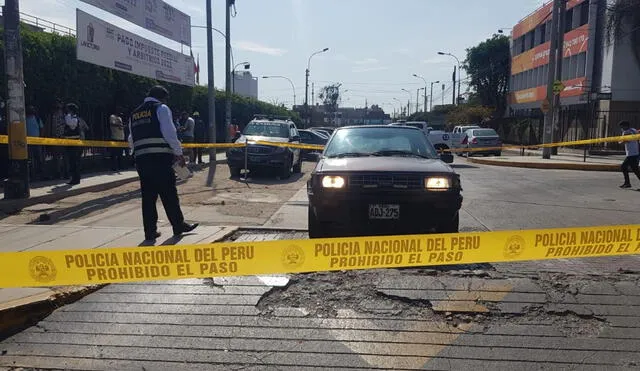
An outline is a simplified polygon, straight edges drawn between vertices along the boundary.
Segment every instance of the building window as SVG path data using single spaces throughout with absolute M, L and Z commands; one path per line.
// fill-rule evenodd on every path
M 587 56 L 586 52 L 584 52 L 577 55 L 577 72 L 576 77 L 582 77 L 586 76 L 586 56 Z
M 535 46 L 535 30 L 532 30 L 526 34 L 526 50 L 529 50 L 534 48 Z
M 587 24 L 589 20 L 589 1 L 584 1 L 583 3 L 579 5 L 580 9 L 580 19 L 579 26 L 581 26 Z
M 565 30 L 564 32 L 566 33 L 572 30 L 573 28 L 573 12 L 574 8 L 570 8 L 572 9 L 567 10 L 565 14 Z
M 544 44 L 546 41 L 546 29 L 547 24 L 545 23 L 543 23 L 540 27 L 540 39 L 538 45 Z

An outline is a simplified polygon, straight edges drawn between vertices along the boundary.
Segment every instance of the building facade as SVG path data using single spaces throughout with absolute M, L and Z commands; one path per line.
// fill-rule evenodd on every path
M 634 55 L 630 37 L 614 40 L 608 40 L 606 29 L 608 5 L 614 0 L 568 0 L 564 20 L 564 39 L 562 65 L 562 81 L 565 88 L 560 94 L 561 110 L 560 118 L 554 127 L 554 141 L 604 137 L 618 134 L 617 121 L 624 119 L 630 120 L 636 126 L 640 125 L 640 61 Z M 542 122 L 543 114 L 540 108 L 546 96 L 549 68 L 552 2 L 548 2 L 516 24 L 512 30 L 511 50 L 512 54 L 509 105 L 510 115 L 529 117 Z
M 234 73 L 232 82 L 233 92 L 236 94 L 251 98 L 258 99 L 258 81 L 257 77 L 253 77 L 249 71 L 240 71 Z

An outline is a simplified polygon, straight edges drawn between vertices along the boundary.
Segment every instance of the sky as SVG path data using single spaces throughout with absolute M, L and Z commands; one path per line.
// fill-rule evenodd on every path
M 310 83 L 315 83 L 316 103 L 318 91 L 325 85 L 341 82 L 342 106 L 363 107 L 365 103 L 380 105 L 389 113 L 410 101 L 413 106 L 416 101 L 416 90 L 425 86 L 424 80 L 412 76 L 417 73 L 429 82 L 439 80 L 445 83 L 444 103 L 452 103 L 451 80 L 455 58 L 437 55 L 438 50 L 450 53 L 464 61 L 467 49 L 492 36 L 501 27 L 508 33 L 511 27 L 542 4 L 543 0 L 250 0 L 236 0 L 236 14 L 231 20 L 231 38 L 235 63 L 250 62 L 253 76 L 278 75 L 287 77 L 294 82 L 297 104 L 304 103 L 305 87 L 305 71 L 310 54 L 325 48 L 330 50 L 311 58 Z M 77 8 L 172 49 L 181 50 L 180 45 L 78 0 L 20 0 L 20 9 L 23 13 L 75 29 L 75 12 Z M 293 102 L 293 90 L 290 83 L 283 79 L 259 79 L 259 100 L 291 106 Z M 206 26 L 205 0 L 164 0 L 191 16 L 192 25 Z M 200 84 L 207 83 L 206 29 L 192 28 L 192 48 L 194 56 L 200 55 Z M 214 78 L 216 87 L 223 88 L 225 76 L 224 37 L 214 32 Z M 213 26 L 223 32 L 225 28 L 224 0 L 213 0 Z M 434 105 L 442 102 L 442 84 L 434 84 Z M 419 104 L 424 103 L 421 90 Z

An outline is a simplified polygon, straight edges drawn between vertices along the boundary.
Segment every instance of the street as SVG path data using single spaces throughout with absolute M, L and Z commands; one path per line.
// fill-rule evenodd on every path
M 205 279 L 109 285 L 53 312 L 49 317 L 0 342 L 0 368 L 157 370 L 266 369 L 438 369 L 526 369 L 633 369 L 640 365 L 640 256 L 440 267 Z M 640 213 L 635 209 L 638 191 L 617 189 L 619 173 L 509 168 L 472 164 L 457 157 L 453 167 L 461 174 L 464 198 L 460 231 L 483 231 L 551 228 L 640 223 Z M 215 192 L 203 190 L 200 174 L 179 187 L 186 218 L 209 226 L 182 241 L 157 240 L 161 243 L 213 242 L 214 237 L 240 241 L 306 238 L 307 209 L 305 183 L 313 163 L 305 163 L 302 177 L 287 180 L 251 179 L 248 184 L 228 178 L 227 168 L 220 167 Z M 0 238 L 24 249 L 82 247 L 71 237 L 82 226 L 85 241 L 96 228 L 128 229 L 111 240 L 103 237 L 99 246 L 130 246 L 141 242 L 139 198 L 135 184 L 103 193 L 79 195 L 52 204 L 46 212 L 41 208 L 0 219 Z M 54 238 L 47 239 L 22 232 L 24 223 L 60 228 Z M 218 227 L 245 226 L 230 233 L 220 234 Z M 44 222 L 37 222 L 44 211 L 49 215 Z M 160 231 L 168 231 L 165 220 Z M 56 241 L 70 241 L 61 247 Z

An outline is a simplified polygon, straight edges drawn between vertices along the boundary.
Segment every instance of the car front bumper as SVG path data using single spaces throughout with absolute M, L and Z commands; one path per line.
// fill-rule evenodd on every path
M 249 169 L 266 168 L 281 168 L 285 166 L 290 157 L 288 151 L 283 152 L 267 154 L 253 154 L 249 153 L 247 157 L 247 166 Z M 245 156 L 244 151 L 227 151 L 227 162 L 230 167 L 235 168 L 245 168 Z
M 340 235 L 383 235 L 425 233 L 454 220 L 461 207 L 463 198 L 461 194 L 455 191 L 437 192 L 422 190 L 355 192 L 347 190 L 314 190 L 309 191 L 309 206 L 319 222 Z M 369 214 L 369 205 L 399 205 L 399 219 L 370 219 Z

